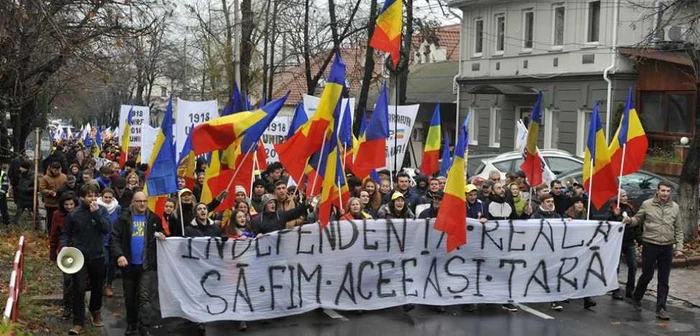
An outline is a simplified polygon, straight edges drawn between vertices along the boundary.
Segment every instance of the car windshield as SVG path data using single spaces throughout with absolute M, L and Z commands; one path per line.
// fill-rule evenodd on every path
M 661 180 L 653 176 L 645 174 L 639 173 L 634 173 L 622 177 L 622 189 L 635 189 L 646 190 L 655 189 Z

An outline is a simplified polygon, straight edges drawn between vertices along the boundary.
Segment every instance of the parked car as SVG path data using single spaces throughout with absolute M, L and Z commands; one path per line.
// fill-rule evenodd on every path
M 498 170 L 501 174 L 501 178 L 504 179 L 507 172 L 519 170 L 524 160 L 521 152 L 517 151 L 513 151 L 498 155 L 492 158 L 482 159 L 482 163 L 475 171 L 475 175 L 487 179 L 489 174 L 492 170 Z M 553 173 L 558 177 L 561 173 L 573 170 L 578 170 L 582 171 L 582 167 L 583 161 L 579 158 L 566 151 L 560 150 L 539 150 L 541 154 Z
M 627 175 L 621 177 L 622 181 L 621 188 L 627 191 L 629 202 L 637 209 L 641 206 L 642 202 L 650 198 L 654 197 L 658 183 L 662 181 L 666 181 L 672 185 L 672 198 L 677 201 L 678 193 L 678 183 L 667 178 L 641 169 L 640 171 Z M 578 169 L 563 173 L 559 178 L 567 189 L 571 188 L 575 182 L 583 183 L 582 170 Z M 603 205 L 603 207 L 599 210 L 591 206 L 591 219 L 606 219 L 608 210 L 613 202 L 617 202 L 617 199 L 614 197 Z M 593 190 L 595 193 L 595 184 Z

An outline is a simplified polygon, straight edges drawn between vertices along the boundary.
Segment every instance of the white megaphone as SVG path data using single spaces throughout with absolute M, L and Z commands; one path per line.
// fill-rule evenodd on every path
M 84 263 L 84 257 L 82 253 L 77 248 L 71 247 L 64 247 L 59 253 L 57 257 L 57 265 L 61 271 L 67 274 L 72 274 L 76 273 L 83 267 Z

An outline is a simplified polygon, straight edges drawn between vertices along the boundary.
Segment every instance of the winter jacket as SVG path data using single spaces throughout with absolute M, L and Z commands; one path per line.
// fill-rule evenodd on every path
M 416 205 L 421 204 L 421 198 L 419 194 L 415 191 L 410 188 L 403 192 L 398 189 L 390 190 L 384 197 L 384 203 L 387 204 L 389 203 L 394 192 L 398 192 L 403 195 L 406 203 L 406 207 L 410 210 L 413 211 Z
M 562 217 L 563 217 L 568 209 L 571 205 L 571 198 L 563 192 L 558 195 L 553 194 L 555 193 L 549 193 L 553 196 L 554 200 L 555 208 L 555 212 L 559 214 L 561 218 Z
M 531 218 L 536 219 L 561 219 L 562 217 L 556 211 L 552 211 L 546 210 L 541 207 L 537 207 L 537 208 L 532 215 Z
M 79 188 L 77 183 L 75 183 L 73 188 L 72 188 L 66 183 L 65 182 L 58 190 L 57 197 L 59 200 L 61 196 L 67 192 L 74 192 L 76 195 L 77 196 Z
M 189 225 L 185 227 L 185 237 L 222 237 L 222 232 L 221 228 L 218 224 L 214 224 L 213 220 L 207 218 L 207 225 L 200 225 L 194 218 Z
M 511 202 L 508 202 L 506 198 L 494 194 L 489 195 L 488 212 L 488 220 L 501 220 L 516 219 L 517 217 L 514 206 Z
M 570 206 L 568 210 L 566 211 L 565 216 L 567 218 L 581 220 L 586 220 L 587 218 L 587 210 L 584 208 L 581 212 L 577 212 L 574 208 L 574 206 Z
M 88 205 L 82 203 L 74 210 L 70 212 L 66 218 L 60 241 L 61 246 L 72 246 L 78 248 L 83 254 L 86 260 L 91 260 L 104 257 L 103 245 L 104 235 L 109 234 L 110 228 L 107 211 L 104 207 L 99 207 L 97 211 L 91 212 Z
M 41 177 L 40 186 L 40 192 L 42 196 L 46 207 L 56 208 L 58 205 L 58 199 L 59 195 L 58 191 L 66 182 L 67 178 L 65 174 L 61 173 L 56 176 L 52 176 L 49 172 Z
M 110 250 L 117 260 L 121 256 L 126 257 L 127 261 L 132 265 L 132 257 L 131 244 L 133 225 L 133 217 L 134 211 L 132 206 L 121 212 L 118 217 L 117 222 L 111 232 L 111 237 Z M 142 266 L 144 270 L 157 270 L 156 239 L 155 232 L 164 233 L 159 217 L 146 208 L 146 225 L 144 233 L 143 255 Z
M 407 205 L 407 203 L 402 212 L 397 212 L 392 203 L 390 203 L 382 206 L 377 212 L 377 218 L 382 219 L 399 219 L 403 218 L 410 219 L 414 219 L 415 215 Z
M 251 199 L 251 213 L 253 209 L 254 209 L 256 213 L 261 213 L 263 209 L 262 208 L 262 198 L 260 197 L 253 196 Z
M 467 211 L 467 217 L 470 218 L 476 219 L 480 219 L 480 218 L 488 215 L 486 205 L 481 201 L 482 200 L 476 199 L 475 203 L 472 204 L 467 201 L 466 203 Z
M 277 201 L 277 209 L 283 211 L 287 211 L 296 208 L 296 204 L 292 198 L 288 196 L 285 201 Z M 290 220 L 285 223 L 286 228 L 292 228 L 296 226 L 302 225 L 304 222 L 304 220 L 300 215 L 299 218 L 294 218 Z
M 285 223 L 291 220 L 299 217 L 305 214 L 307 210 L 307 205 L 303 203 L 295 208 L 287 211 L 263 212 L 251 220 L 252 232 L 256 235 L 261 233 L 265 234 L 276 231 L 281 230 L 286 228 Z
M 175 214 L 168 215 L 164 213 L 160 216 L 161 220 L 161 224 L 164 229 L 166 234 L 170 237 L 182 237 L 183 235 L 182 225 Z
M 17 206 L 17 207 L 28 208 L 32 207 L 34 191 L 34 171 L 28 171 L 19 175 L 19 180 L 17 186 L 14 191 L 14 200 Z
M 115 190 L 115 194 L 114 196 L 117 201 L 118 201 L 120 206 L 125 209 L 129 207 L 131 204 L 133 197 L 134 192 L 133 191 L 126 188 L 125 187 L 121 196 L 118 194 L 119 192 Z
M 662 202 L 656 197 L 644 201 L 640 207 L 638 212 L 632 217 L 632 226 L 643 225 L 643 233 L 642 238 L 644 242 L 660 245 L 673 245 L 675 242 L 675 249 L 680 252 L 683 248 L 684 236 L 679 207 L 677 203 L 671 200 L 667 202 Z
M 67 213 L 64 213 L 57 208 L 52 215 L 52 226 L 50 230 L 50 236 L 49 240 L 50 246 L 50 260 L 55 262 L 57 258 L 57 254 L 60 250 L 62 246 L 60 243 L 60 236 L 64 226 L 65 220 Z
M 418 218 L 423 219 L 433 218 L 437 218 L 439 208 L 435 208 L 431 205 L 430 207 L 424 210 L 419 214 Z
M 349 212 L 340 217 L 339 220 L 357 220 L 372 219 L 372 216 L 371 216 L 364 211 L 361 211 L 361 212 L 357 214 L 353 214 Z
M 623 248 L 628 247 L 634 245 L 635 241 L 640 244 L 643 242 L 642 235 L 642 225 L 638 225 L 634 226 L 630 225 L 625 225 L 623 240 L 622 244 Z M 607 220 L 612 221 L 617 221 L 621 222 L 623 219 L 623 215 L 626 211 L 628 217 L 632 217 L 636 214 L 636 209 L 630 204 L 620 203 L 620 214 L 616 216 L 614 213 L 614 208 L 618 205 L 615 203 L 611 204 L 611 205 Z
M 195 217 L 195 209 L 196 203 L 184 203 L 180 202 L 180 206 L 183 219 L 184 226 L 187 227 L 189 222 L 191 224 Z M 212 212 L 217 208 L 221 201 L 217 198 L 210 202 L 207 206 L 208 208 L 208 212 Z M 176 213 L 176 221 L 180 226 L 180 209 Z

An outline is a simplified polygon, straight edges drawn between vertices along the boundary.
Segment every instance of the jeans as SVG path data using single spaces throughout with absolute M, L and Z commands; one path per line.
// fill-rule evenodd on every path
M 145 329 L 150 328 L 152 317 L 158 315 L 157 300 L 157 272 L 153 270 L 143 270 L 142 265 L 130 265 L 122 269 L 123 277 L 123 287 L 124 291 L 127 321 L 128 325 L 134 327 L 138 326 L 141 329 Z
M 103 292 L 101 286 L 104 280 L 104 259 L 101 257 L 86 261 L 82 269 L 73 275 L 73 324 L 83 326 L 85 321 L 85 294 L 87 287 L 87 281 L 89 280 L 92 288 L 90 297 L 89 310 L 92 313 L 100 311 L 102 304 L 102 300 Z
M 17 225 L 19 225 L 22 213 L 25 211 L 23 210 L 27 210 L 28 213 L 31 214 L 33 213 L 33 209 L 31 205 L 27 206 L 20 206 L 18 205 L 16 209 L 15 217 L 14 219 L 14 223 Z
M 625 256 L 625 262 L 628 268 L 626 282 L 626 291 L 627 295 L 631 295 L 634 291 L 635 287 L 636 271 L 637 264 L 636 257 L 636 246 L 633 244 L 627 246 L 623 245 L 621 253 Z M 618 274 L 619 272 L 619 265 L 618 267 Z
M 665 310 L 669 288 L 668 284 L 669 280 L 673 255 L 673 245 L 658 245 L 645 242 L 642 251 L 642 274 L 638 280 L 634 296 L 634 301 L 641 301 L 649 283 L 653 278 L 655 270 L 658 268 L 658 277 L 656 311 Z

